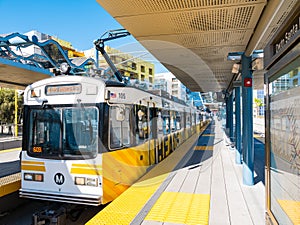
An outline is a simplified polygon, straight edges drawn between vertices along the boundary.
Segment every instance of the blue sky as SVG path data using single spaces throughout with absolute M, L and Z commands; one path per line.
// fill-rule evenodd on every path
M 89 49 L 94 47 L 93 42 L 99 38 L 103 33 L 109 30 L 124 28 L 94 0 L 0 0 L 0 34 L 7 34 L 17 32 L 23 34 L 29 31 L 34 30 L 57 37 L 64 40 L 71 42 L 74 48 L 80 51 Z M 144 50 L 132 36 L 131 36 L 112 41 L 105 43 L 112 47 L 124 50 L 128 46 L 128 52 Z M 166 69 L 161 65 L 155 59 L 149 55 L 148 55 L 143 58 L 145 60 L 150 60 L 155 64 L 156 72 L 166 72 Z
M 57 37 L 64 40 L 71 42 L 74 48 L 80 51 L 89 49 L 94 47 L 93 42 L 99 38 L 103 33 L 109 30 L 118 29 L 123 27 L 94 0 L 0 0 L 0 34 L 7 34 L 17 32 L 23 34 L 29 31 L 34 30 Z M 131 36 L 112 41 L 105 43 L 111 47 L 124 49 L 124 45 L 128 46 L 130 52 L 144 50 L 132 36 Z M 148 55 L 143 58 L 145 60 L 150 60 L 155 64 L 156 72 L 166 72 L 165 68 L 149 55 Z
M 40 32 L 55 36 L 61 39 L 71 42 L 74 48 L 78 50 L 85 50 L 93 47 L 93 41 L 102 35 L 107 30 L 122 28 L 122 26 L 115 20 L 94 0 L 0 0 L 0 33 L 3 34 L 15 32 L 25 33 L 31 30 L 36 30 Z M 131 37 L 127 37 L 127 38 L 110 42 L 109 45 L 116 46 L 126 43 L 135 42 L 135 39 Z

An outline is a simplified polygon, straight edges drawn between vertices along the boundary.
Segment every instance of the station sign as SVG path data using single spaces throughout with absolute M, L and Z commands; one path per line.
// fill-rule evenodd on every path
M 295 20 L 290 26 L 284 34 L 277 43 L 274 44 L 274 49 L 276 55 L 280 50 L 284 48 L 284 46 L 288 44 L 293 38 L 296 35 L 300 28 L 300 16 L 298 16 Z
M 271 67 L 281 58 L 292 48 L 299 42 L 300 36 L 300 10 L 295 7 L 294 11 L 289 15 L 286 21 L 276 33 L 270 42 L 269 42 L 264 50 L 264 61 L 265 69 L 267 69 Z

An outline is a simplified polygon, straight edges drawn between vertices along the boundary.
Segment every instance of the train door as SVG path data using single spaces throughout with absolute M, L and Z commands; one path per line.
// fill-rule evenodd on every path
M 143 155 L 148 158 L 148 165 L 149 165 L 153 164 L 155 160 L 154 159 L 155 157 L 153 152 L 154 146 L 152 139 L 153 137 L 153 127 L 152 129 L 153 124 L 152 120 L 153 116 L 153 111 L 150 107 L 150 103 L 147 103 L 147 106 L 143 105 L 135 105 L 135 110 L 134 110 L 136 120 L 135 125 L 136 123 L 136 145 L 139 146 L 140 151 L 143 151 Z

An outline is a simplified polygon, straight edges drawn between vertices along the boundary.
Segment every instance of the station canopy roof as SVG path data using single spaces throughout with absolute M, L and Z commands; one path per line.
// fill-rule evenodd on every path
M 296 4 L 298 0 L 182 0 L 96 0 L 100 5 L 108 12 L 169 70 L 192 91 L 208 92 L 213 91 L 217 92 L 228 89 L 233 77 L 232 69 L 235 62 L 228 60 L 228 53 L 243 52 L 248 56 L 255 50 L 263 49 Z M 263 71 L 254 71 L 254 88 L 263 88 Z

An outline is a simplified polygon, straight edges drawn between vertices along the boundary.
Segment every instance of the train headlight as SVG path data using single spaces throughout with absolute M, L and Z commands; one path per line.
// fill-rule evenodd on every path
M 24 180 L 31 181 L 33 181 L 33 174 L 25 173 L 24 176 Z
M 44 182 L 43 181 L 43 174 L 35 174 L 34 177 L 34 181 Z
M 75 185 L 79 185 L 92 186 L 97 187 L 98 185 L 98 179 L 96 178 L 79 177 L 78 177 L 75 177 Z
M 98 179 L 96 178 L 87 178 L 86 181 L 86 185 L 89 186 L 96 186 L 94 187 L 98 186 Z
M 28 181 L 32 181 L 43 182 L 43 174 L 31 173 L 24 173 L 24 180 Z
M 85 185 L 85 178 L 83 177 L 75 177 L 75 184 L 78 185 Z

